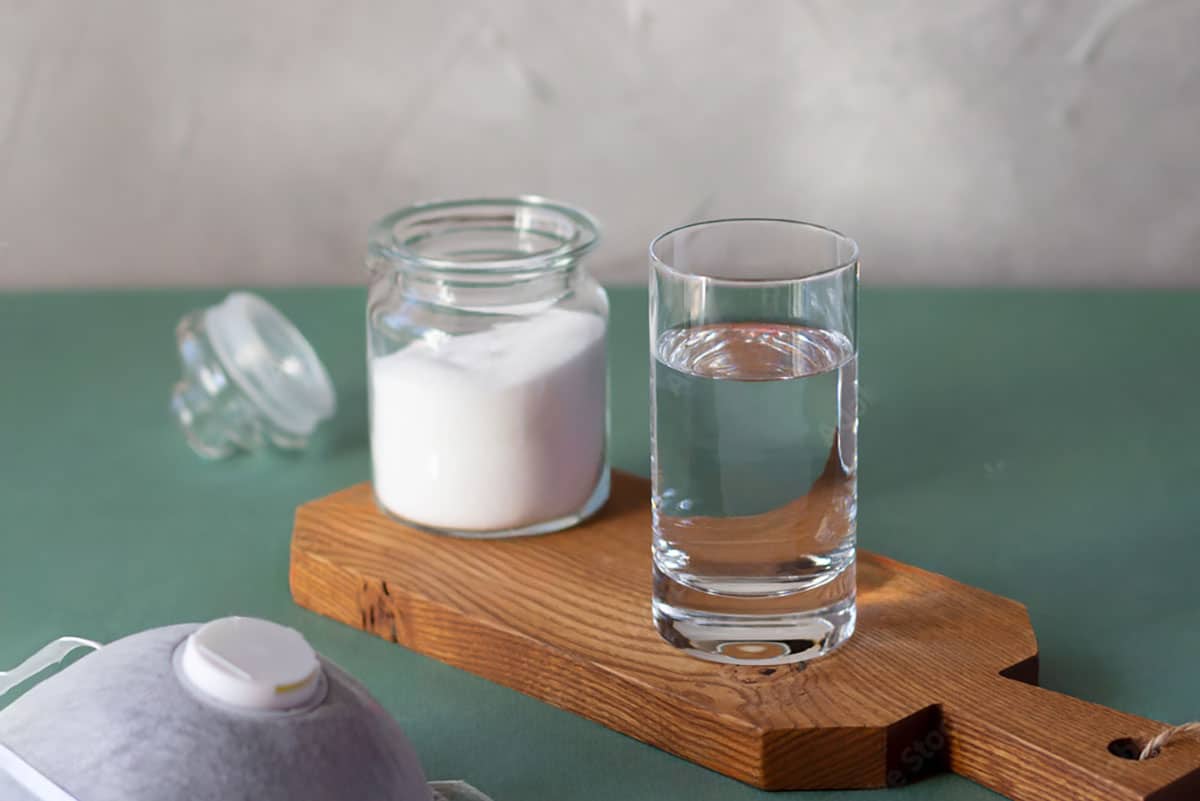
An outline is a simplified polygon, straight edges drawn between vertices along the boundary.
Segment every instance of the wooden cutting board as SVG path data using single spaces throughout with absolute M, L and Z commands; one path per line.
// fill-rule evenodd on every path
M 580 527 L 548 536 L 504 540 L 464 540 L 432 535 L 404 527 L 378 512 L 366 483 L 299 507 L 292 541 L 290 583 L 297 604 L 586 717 L 711 769 L 764 789 L 868 788 L 906 784 L 928 773 L 950 770 L 1020 801 L 1195 801 L 1200 798 L 1200 742 L 1174 742 L 1155 759 L 1139 762 L 1115 754 L 1162 731 L 1163 724 L 1037 688 L 1037 644 L 1025 608 L 1012 601 L 868 552 L 859 552 L 859 621 L 855 637 L 835 654 L 800 666 L 741 668 L 691 658 L 661 641 L 650 621 L 650 525 L 648 481 L 615 472 L 612 497 L 602 514 Z

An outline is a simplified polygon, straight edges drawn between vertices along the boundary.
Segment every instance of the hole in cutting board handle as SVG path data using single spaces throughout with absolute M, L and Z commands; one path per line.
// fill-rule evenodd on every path
M 1132 738 L 1119 738 L 1109 743 L 1108 748 L 1109 752 L 1114 755 L 1123 759 L 1138 761 L 1145 745 Z M 1156 751 L 1146 757 L 1146 759 L 1152 759 L 1158 756 L 1160 752 Z

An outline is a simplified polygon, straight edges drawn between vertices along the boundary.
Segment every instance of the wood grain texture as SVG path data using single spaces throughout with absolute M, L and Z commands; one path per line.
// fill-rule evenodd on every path
M 1134 762 L 1109 753 L 1109 742 L 1123 738 L 1145 741 L 1163 725 L 1035 687 L 1037 645 L 1027 614 L 1020 604 L 871 553 L 859 552 L 859 621 L 857 633 L 841 651 L 805 666 L 743 668 L 692 659 L 661 641 L 650 623 L 649 487 L 645 480 L 615 472 L 612 498 L 602 514 L 577 529 L 541 537 L 490 541 L 455 540 L 406 528 L 378 512 L 366 483 L 299 507 L 293 536 L 290 580 L 293 596 L 300 605 L 558 706 L 765 790 L 896 786 L 947 768 L 1019 801 L 1192 801 L 1200 797 L 1200 743 L 1177 742 L 1152 761 Z

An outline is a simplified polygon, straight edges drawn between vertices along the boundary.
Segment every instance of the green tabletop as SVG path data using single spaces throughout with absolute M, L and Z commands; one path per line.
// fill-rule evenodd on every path
M 499 801 L 583 800 L 730 801 L 769 796 L 554 708 L 294 607 L 287 589 L 288 542 L 294 506 L 368 477 L 362 290 L 305 289 L 264 292 L 302 328 L 330 367 L 339 393 L 339 413 L 306 454 L 265 453 L 209 464 L 194 456 L 167 414 L 166 396 L 178 376 L 172 330 L 181 314 L 221 298 L 215 290 L 0 295 L 0 670 L 62 633 L 107 640 L 150 627 L 239 613 L 267 617 L 300 629 L 318 649 L 359 677 L 410 732 L 431 778 L 466 778 Z M 1200 717 L 1200 594 L 1200 492 L 1200 293 L 867 290 L 861 304 L 862 401 L 860 542 L 866 547 L 1027 603 L 1040 639 L 1044 686 L 1171 723 Z M 642 289 L 613 289 L 612 295 L 612 451 L 614 466 L 644 474 L 648 468 L 646 296 Z M 995 795 L 956 777 L 942 776 L 905 789 L 852 793 L 796 793 L 803 799 L 985 799 Z

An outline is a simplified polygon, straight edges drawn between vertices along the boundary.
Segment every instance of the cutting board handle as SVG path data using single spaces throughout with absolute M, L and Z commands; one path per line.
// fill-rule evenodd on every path
M 1128 758 L 1130 748 L 1138 748 L 1166 728 L 1165 724 L 1120 712 L 1016 680 L 996 676 L 975 684 L 964 684 L 960 697 L 941 706 L 951 770 L 1017 801 L 1194 801 L 1200 797 L 1200 741 L 1175 740 L 1156 757 L 1144 761 Z

